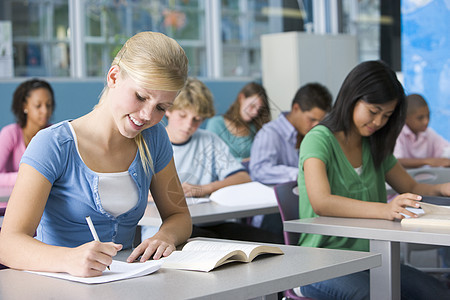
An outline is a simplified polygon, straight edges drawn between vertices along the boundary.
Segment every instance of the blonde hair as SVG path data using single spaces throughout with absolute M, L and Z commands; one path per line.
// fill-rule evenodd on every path
M 120 76 L 129 76 L 136 84 L 145 89 L 169 91 L 178 91 L 182 89 L 187 78 L 188 66 L 188 60 L 182 47 L 173 39 L 161 33 L 147 31 L 141 32 L 128 39 L 114 59 L 111 66 L 120 66 Z M 135 137 L 135 141 L 138 147 L 141 161 L 147 174 L 149 167 L 154 174 L 153 163 L 149 149 L 141 133 Z M 103 94 L 108 91 L 108 87 L 105 87 Z
M 195 78 L 188 78 L 184 87 L 176 98 L 173 104 L 169 109 L 169 111 L 178 110 L 191 109 L 198 115 L 203 118 L 208 118 L 214 116 L 215 112 L 213 100 L 213 96 L 211 92 L 207 86 L 201 81 Z

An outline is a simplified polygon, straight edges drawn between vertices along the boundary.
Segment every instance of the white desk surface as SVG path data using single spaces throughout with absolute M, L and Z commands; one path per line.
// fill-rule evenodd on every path
M 284 230 L 291 232 L 298 232 L 338 236 L 369 239 L 400 242 L 405 242 L 426 244 L 450 246 L 450 230 L 446 228 L 411 226 L 404 226 L 398 221 L 394 221 L 375 219 L 341 218 L 324 217 L 286 221 L 284 223 Z
M 110 300 L 117 299 L 240 299 L 246 299 L 269 295 L 275 297 L 277 292 L 289 289 L 300 285 L 304 285 L 360 271 L 379 266 L 381 262 L 380 254 L 361 252 L 278 245 L 284 250 L 284 255 L 273 255 L 256 258 L 252 263 L 234 263 L 225 265 L 207 273 L 201 272 L 161 269 L 155 273 L 142 277 L 127 280 L 95 285 L 90 285 L 57 279 L 9 269 L 0 271 L 0 299 L 93 299 L 97 300 L 104 299 Z M 129 252 L 119 254 L 121 259 L 125 258 Z
M 235 206 L 223 206 L 211 201 L 211 202 L 188 205 L 193 224 L 196 224 L 210 222 L 223 221 L 229 219 L 249 217 L 257 215 L 275 213 L 279 212 L 277 204 L 263 204 L 257 205 Z M 161 226 L 161 220 L 155 204 L 149 203 L 142 219 L 140 220 L 139 225 Z
M 343 218 L 321 217 L 296 220 L 284 221 L 284 231 L 306 233 L 370 239 L 370 251 L 374 253 L 380 253 L 382 256 L 382 266 L 370 270 L 370 289 L 371 299 L 400 299 L 400 242 L 404 242 L 435 245 L 450 246 L 450 230 L 446 228 L 411 226 L 402 226 L 399 221 L 394 221 L 371 219 Z

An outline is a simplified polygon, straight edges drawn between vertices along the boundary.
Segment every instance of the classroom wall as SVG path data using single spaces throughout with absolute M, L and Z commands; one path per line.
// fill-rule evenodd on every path
M 56 123 L 63 120 L 70 119 L 74 119 L 90 111 L 98 101 L 99 97 L 104 85 L 103 81 L 99 79 L 85 80 L 63 79 L 49 79 L 45 78 L 52 86 L 54 90 L 56 103 L 56 108 L 52 118 L 52 123 Z M 240 89 L 251 79 L 233 80 L 212 80 L 202 79 L 214 95 L 216 111 L 217 114 L 223 114 L 235 99 Z M 0 81 L 0 128 L 15 121 L 11 110 L 12 96 L 17 86 L 26 79 L 16 79 L 18 80 Z

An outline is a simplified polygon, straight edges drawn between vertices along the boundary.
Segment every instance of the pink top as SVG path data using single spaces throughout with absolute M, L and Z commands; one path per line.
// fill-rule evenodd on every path
M 396 145 L 394 151 L 394 156 L 397 158 L 438 158 L 443 157 L 445 147 L 450 147 L 450 143 L 432 129 L 428 127 L 425 132 L 420 132 L 417 136 L 413 133 L 407 125 L 405 125 L 396 141 Z
M 24 153 L 26 148 L 23 136 L 22 130 L 18 124 L 14 123 L 6 126 L 0 131 L 0 187 L 10 186 L 14 185 L 16 180 L 20 162 L 21 158 Z

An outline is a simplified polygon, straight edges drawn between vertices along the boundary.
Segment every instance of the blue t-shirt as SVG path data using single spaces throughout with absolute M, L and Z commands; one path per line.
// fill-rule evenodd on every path
M 46 244 L 69 247 L 75 247 L 94 240 L 85 219 L 86 216 L 90 216 L 97 231 L 100 241 L 105 242 L 113 242 L 123 244 L 124 248 L 131 248 L 137 224 L 143 215 L 146 208 L 149 189 L 152 177 L 151 173 L 146 174 L 143 168 L 138 150 L 134 160 L 129 167 L 128 171 L 136 184 L 139 192 L 139 199 L 137 205 L 127 212 L 115 217 L 106 212 L 102 206 L 98 190 L 98 175 L 86 166 L 79 155 L 67 120 L 39 132 L 32 140 L 25 152 L 21 162 L 30 165 L 43 175 L 52 185 L 51 190 L 35 237 Z M 173 151 L 165 129 L 160 123 L 142 132 L 144 138 L 151 153 L 155 173 L 161 171 L 172 159 Z

